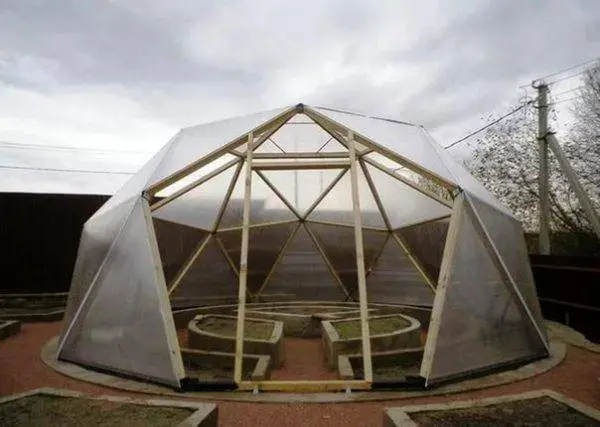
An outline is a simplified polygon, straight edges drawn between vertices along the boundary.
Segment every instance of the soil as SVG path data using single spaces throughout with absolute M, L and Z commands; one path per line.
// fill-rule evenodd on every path
M 193 413 L 192 409 L 147 406 L 123 403 L 76 398 L 44 395 L 35 395 L 0 404 L 0 425 L 5 427 L 12 426 L 61 426 L 65 427 L 76 426 L 91 426 L 110 427 L 129 426 L 133 427 L 150 425 L 157 426 L 170 426 L 178 424 Z
M 394 316 L 390 317 L 378 318 L 369 319 L 369 329 L 371 335 L 377 335 L 391 333 L 399 329 L 403 329 L 410 325 L 410 322 L 400 316 Z M 353 321 L 346 321 L 334 322 L 333 325 L 342 339 L 349 339 L 361 337 L 361 325 L 360 320 L 355 320 Z
M 539 427 L 586 426 L 599 426 L 598 422 L 567 406 L 548 397 L 539 398 L 503 403 L 484 407 L 452 410 L 411 413 L 410 417 L 420 425 L 425 426 L 436 426 L 440 425 L 449 426 L 473 427 L 496 426 Z
M 237 320 L 235 319 L 212 317 L 208 317 L 201 320 L 199 328 L 206 331 L 229 337 L 235 337 L 237 328 Z M 271 336 L 273 332 L 273 324 L 269 322 L 257 322 L 249 320 L 246 320 L 244 326 L 244 336 L 247 338 L 261 340 L 268 340 Z

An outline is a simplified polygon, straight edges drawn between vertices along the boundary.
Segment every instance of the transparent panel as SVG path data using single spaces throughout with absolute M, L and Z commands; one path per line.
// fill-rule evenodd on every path
M 424 278 L 394 238 L 390 236 L 387 240 L 383 249 L 370 268 L 367 275 L 367 293 L 369 302 L 390 303 L 433 306 L 433 293 Z
M 86 222 L 83 228 L 74 269 L 60 338 L 61 343 L 66 330 L 72 321 L 75 314 L 107 255 L 116 237 L 129 216 L 138 198 L 133 198 L 121 204 L 113 206 L 100 215 L 96 215 Z
M 65 343 L 59 356 L 63 359 L 159 382 L 179 387 L 181 361 L 179 357 L 172 317 L 162 276 L 156 274 L 156 254 L 150 244 L 148 226 L 144 217 L 143 199 L 139 199 L 125 226 L 107 257 L 106 262 L 96 279 L 92 292 L 69 334 L 65 337 Z
M 504 214 L 500 211 L 473 197 L 466 196 L 472 204 L 493 242 L 518 289 L 529 308 L 539 329 L 546 334 L 534 280 L 529 261 L 529 257 L 521 224 L 515 219 Z
M 320 113 L 341 124 L 361 135 L 384 147 L 394 151 L 403 157 L 415 163 L 421 167 L 438 175 L 452 182 L 453 178 L 437 152 L 421 132 L 420 127 L 410 124 L 388 120 L 372 118 L 360 115 L 316 108 Z
M 266 170 L 262 172 L 265 177 L 276 186 L 278 190 L 293 207 L 303 216 L 317 199 L 334 180 L 340 174 L 340 170 Z
M 447 207 L 396 179 L 368 164 L 367 169 L 371 176 L 389 220 L 391 224 L 392 228 L 396 229 L 416 223 L 425 221 L 449 215 L 451 210 Z
M 213 304 L 233 303 L 237 301 L 238 277 L 229 263 L 216 239 L 212 236 L 199 254 L 179 284 L 171 294 L 171 306 L 176 307 L 186 307 Z
M 449 223 L 449 218 L 439 220 L 416 225 L 400 229 L 395 233 L 403 238 L 408 247 L 410 252 L 416 257 L 433 280 L 435 285 L 437 284 Z
M 289 121 L 270 137 L 272 145 L 277 149 L 270 152 L 316 152 L 347 151 L 347 149 L 333 138 L 311 119 L 303 114 L 297 114 L 294 118 Z
M 215 224 L 222 205 L 224 201 L 224 197 L 238 166 L 234 165 L 221 173 L 158 209 L 153 212 L 153 216 L 157 218 L 186 225 L 192 227 L 208 230 L 212 230 Z
M 245 173 L 245 164 L 242 168 L 241 172 L 238 176 L 229 199 L 226 204 L 222 217 L 217 225 L 219 229 L 226 228 L 241 227 L 243 220 L 244 191 Z M 253 177 L 254 179 L 255 173 Z
M 182 169 L 191 163 L 211 153 L 251 131 L 265 122 L 274 118 L 289 108 L 281 108 L 244 116 L 236 117 L 182 129 L 160 166 L 152 176 L 152 185 Z
M 282 153 L 286 152 L 273 141 L 269 139 L 266 141 L 257 148 L 254 152 L 257 153 Z
M 203 240 L 208 233 L 205 231 L 189 227 L 179 224 L 154 218 L 153 222 L 162 265 L 163 271 L 167 285 L 171 283 L 177 273 L 183 266 L 197 247 Z
M 451 263 L 451 270 L 440 319 L 438 335 L 430 373 L 427 380 L 429 384 L 444 379 L 467 374 L 471 372 L 494 367 L 532 357 L 541 356 L 545 353 L 544 347 L 531 322 L 524 316 L 523 311 L 515 297 L 508 290 L 509 285 L 497 267 L 496 263 L 473 223 L 474 219 L 466 205 L 461 215 L 454 254 Z
M 303 226 L 301 226 L 286 249 L 282 258 L 265 287 L 264 293 L 278 295 L 283 299 L 300 300 L 321 300 L 344 301 L 346 297 L 311 238 Z

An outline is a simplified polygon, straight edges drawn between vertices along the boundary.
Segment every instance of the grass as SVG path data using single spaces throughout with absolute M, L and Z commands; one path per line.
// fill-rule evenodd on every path
M 237 328 L 237 320 L 235 319 L 215 317 L 207 317 L 202 319 L 198 327 L 202 330 L 230 337 L 235 337 Z M 274 324 L 270 322 L 261 322 L 249 320 L 245 320 L 244 329 L 244 334 L 245 338 L 261 340 L 267 340 L 272 336 Z
M 68 397 L 51 396 L 42 394 L 26 397 L 5 403 L 0 405 L 0 423 L 3 427 L 16 426 L 59 426 L 63 427 L 82 426 L 117 427 L 138 427 L 150 425 L 155 426 L 171 426 L 177 424 L 192 414 L 193 409 L 159 407 Z
M 427 411 L 408 414 L 411 418 L 421 426 L 436 426 L 440 425 L 449 426 L 482 427 L 492 425 L 502 426 L 533 427 L 538 426 L 543 427 L 576 426 L 580 427 L 589 426 L 598 426 L 598 422 L 591 419 L 570 407 L 547 397 L 541 397 L 534 399 L 527 399 L 482 407 L 439 411 Z
M 400 316 L 392 316 L 388 317 L 382 317 L 369 319 L 369 329 L 371 335 L 378 335 L 391 333 L 399 329 L 403 329 L 410 325 L 410 322 Z M 352 339 L 361 337 L 361 325 L 360 320 L 332 322 L 332 324 L 342 339 Z

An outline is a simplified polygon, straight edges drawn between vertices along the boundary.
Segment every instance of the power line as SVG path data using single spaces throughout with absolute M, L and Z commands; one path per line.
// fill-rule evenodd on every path
M 532 103 L 534 101 L 529 101 L 512 110 L 508 113 L 491 122 L 480 128 L 474 131 L 454 142 L 448 145 L 443 147 L 445 149 L 449 149 L 471 137 L 494 125 L 515 113 L 521 110 Z
M 552 93 L 550 94 L 554 97 L 563 95 L 569 93 L 579 90 L 583 89 L 586 87 L 582 85 L 583 86 L 578 86 L 578 87 L 567 90 L 557 93 Z
M 59 172 L 80 173 L 97 174 L 105 174 L 128 175 L 134 175 L 136 172 L 129 172 L 107 171 L 95 170 L 73 169 L 51 168 L 32 167 L 22 166 L 0 165 L 0 169 L 30 170 L 46 171 Z
M 556 76 L 575 69 L 600 61 L 600 57 L 596 57 L 596 58 L 576 64 L 574 65 L 560 70 L 541 77 L 534 79 L 534 83 L 541 80 Z M 582 72 L 575 74 L 577 75 L 582 73 Z M 560 79 L 555 81 L 561 81 Z
M 8 142 L 0 142 L 0 147 L 12 148 L 19 149 L 44 150 L 51 151 L 71 151 L 94 152 L 117 153 L 115 154 L 124 153 L 147 154 L 152 154 L 155 152 L 147 151 L 121 150 L 98 149 L 94 148 L 88 148 L 69 146 L 48 145 L 40 144 L 27 144 Z

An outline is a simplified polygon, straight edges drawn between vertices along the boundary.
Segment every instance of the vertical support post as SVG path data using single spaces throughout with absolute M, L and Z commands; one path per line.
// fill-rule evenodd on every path
M 245 187 L 243 210 L 242 237 L 241 246 L 239 276 L 238 303 L 236 338 L 234 372 L 234 381 L 239 384 L 242 379 L 243 357 L 243 345 L 244 329 L 248 265 L 249 228 L 250 222 L 252 170 L 252 152 L 253 132 L 248 133 L 248 143 L 246 152 Z
M 538 94 L 538 137 L 539 163 L 538 189 L 539 193 L 539 253 L 545 255 L 550 254 L 551 250 L 550 241 L 550 226 L 549 183 L 548 144 L 546 137 L 548 133 L 548 84 L 542 83 L 537 86 Z
M 585 213 L 596 235 L 600 240 L 600 219 L 593 206 L 584 188 L 579 181 L 575 172 L 572 168 L 567 158 L 559 144 L 555 134 L 549 134 L 547 137 L 547 143 L 556 157 L 560 167 L 567 178 L 572 189 L 575 193 L 581 206 Z
M 347 131 L 347 139 L 349 151 L 352 195 L 354 220 L 355 245 L 358 280 L 359 300 L 361 327 L 364 380 L 370 383 L 373 379 L 372 370 L 370 336 L 366 287 L 366 278 L 362 229 L 362 220 L 360 208 L 358 185 L 358 173 L 357 175 L 358 161 L 356 155 L 356 150 L 353 131 Z

